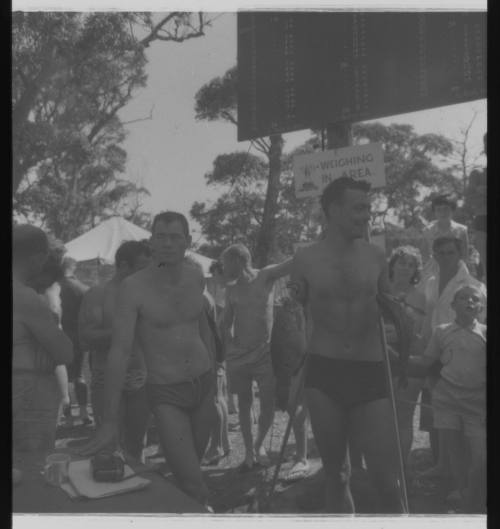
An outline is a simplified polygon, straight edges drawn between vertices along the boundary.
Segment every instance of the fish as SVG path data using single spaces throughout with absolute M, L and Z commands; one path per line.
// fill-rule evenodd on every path
M 299 302 L 291 297 L 286 296 L 281 298 L 279 305 L 275 306 L 273 326 L 270 343 L 270 351 L 273 369 L 276 380 L 276 405 L 278 409 L 286 411 L 288 403 L 292 376 L 300 369 L 306 354 L 307 343 L 306 338 L 306 320 L 303 307 Z
M 398 354 L 399 359 L 398 370 L 398 388 L 406 388 L 408 384 L 407 370 L 411 344 L 412 342 L 413 322 L 406 312 L 402 303 L 396 298 L 386 293 L 377 293 L 377 300 L 382 318 L 385 324 L 392 324 L 396 330 L 397 340 L 389 344 Z

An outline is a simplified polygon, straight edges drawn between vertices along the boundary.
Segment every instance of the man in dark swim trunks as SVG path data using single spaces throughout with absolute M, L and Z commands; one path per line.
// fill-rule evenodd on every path
M 379 328 L 379 313 L 376 298 L 377 292 L 389 292 L 386 260 L 383 251 L 363 239 L 370 217 L 369 183 L 346 178 L 339 178 L 326 187 L 321 198 L 321 204 L 327 223 L 325 238 L 297 252 L 293 262 L 292 282 L 302 303 L 308 306 L 312 320 L 312 334 L 308 343 L 309 352 L 305 381 L 306 395 L 314 436 L 321 456 L 326 477 L 326 512 L 355 512 L 345 465 L 348 438 L 364 455 L 367 468 L 373 479 L 380 497 L 379 513 L 403 513 L 399 480 L 398 452 L 395 435 L 391 404 L 388 394 Z
M 128 364 L 136 340 L 143 352 L 147 370 L 146 389 L 149 404 L 155 418 L 165 459 L 182 489 L 202 504 L 207 505 L 208 490 L 203 480 L 200 462 L 207 446 L 214 410 L 215 377 L 210 353 L 207 346 L 210 329 L 204 313 L 204 295 L 205 281 L 201 272 L 185 259 L 185 253 L 191 241 L 187 220 L 182 214 L 164 211 L 153 219 L 151 246 L 153 259 L 150 265 L 124 279 L 119 286 L 113 322 L 112 340 L 105 376 L 103 422 L 94 439 L 81 450 L 82 455 L 94 453 L 110 445 L 116 439 L 119 404 Z

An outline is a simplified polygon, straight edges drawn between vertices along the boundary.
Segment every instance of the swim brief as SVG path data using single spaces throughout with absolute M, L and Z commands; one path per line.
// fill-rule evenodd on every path
M 484 213 L 484 215 L 477 215 L 474 217 L 473 224 L 473 229 L 477 231 L 481 231 L 482 232 L 487 233 L 487 217 Z
M 148 401 L 151 410 L 162 404 L 169 404 L 188 411 L 194 411 L 202 404 L 208 394 L 215 391 L 216 385 L 216 376 L 211 369 L 203 374 L 190 380 L 171 384 L 156 384 L 146 383 L 146 389 Z
M 319 355 L 312 354 L 307 358 L 305 380 L 305 387 L 320 390 L 334 401 L 344 408 L 350 408 L 376 400 L 389 397 L 383 361 L 359 361 L 327 358 Z

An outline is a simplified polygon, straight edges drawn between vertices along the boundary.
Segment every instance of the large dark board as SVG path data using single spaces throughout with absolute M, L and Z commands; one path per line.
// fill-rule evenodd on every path
M 463 102 L 486 97 L 486 12 L 367 13 L 341 12 L 238 12 L 238 140 L 243 140 L 307 128 L 321 127 L 329 123 L 344 121 L 353 122 Z

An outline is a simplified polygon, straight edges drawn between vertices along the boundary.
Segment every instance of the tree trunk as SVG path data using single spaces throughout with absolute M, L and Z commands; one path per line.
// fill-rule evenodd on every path
M 281 135 L 272 135 L 270 138 L 270 147 L 268 155 L 269 161 L 269 172 L 268 183 L 261 227 L 258 236 L 255 252 L 255 265 L 260 268 L 267 265 L 272 251 L 275 238 L 276 222 L 276 214 L 278 207 L 278 199 L 280 187 L 281 165 L 281 160 L 284 142 Z

